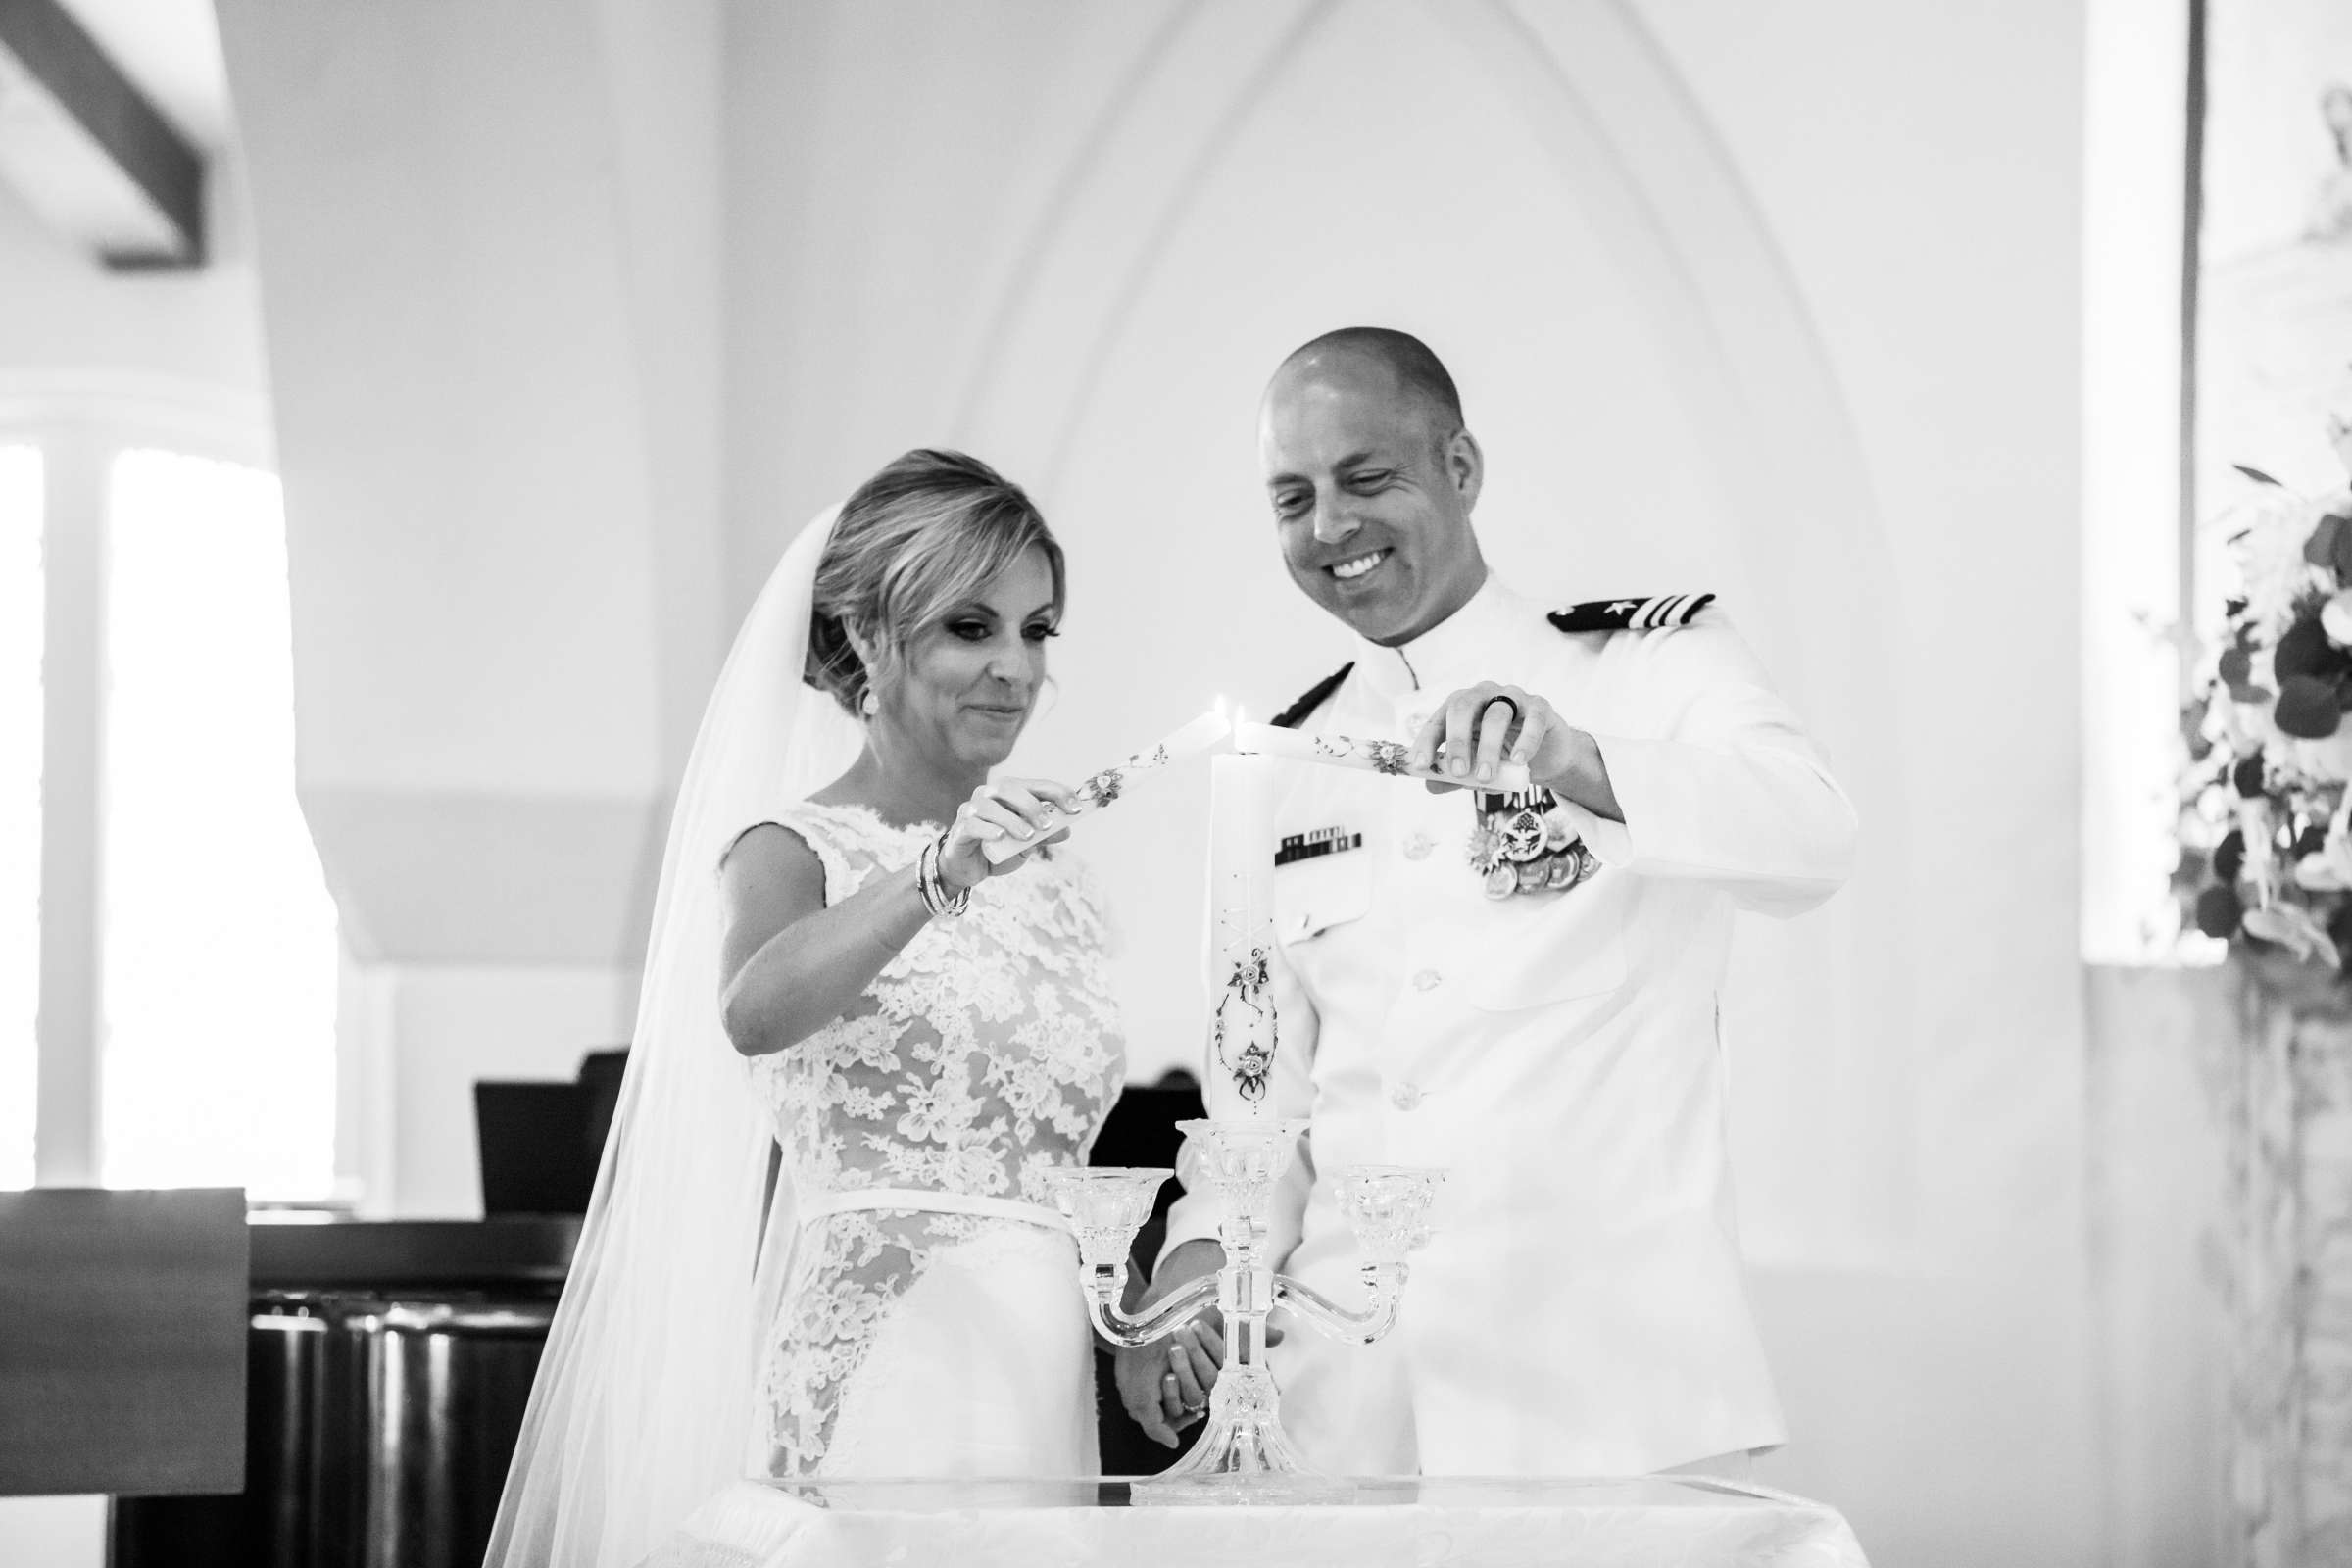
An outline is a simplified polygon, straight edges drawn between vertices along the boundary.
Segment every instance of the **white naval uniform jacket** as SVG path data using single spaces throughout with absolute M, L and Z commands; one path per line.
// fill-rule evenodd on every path
M 1272 1355 L 1287 1426 L 1314 1464 L 1351 1474 L 1632 1474 L 1785 1441 L 1783 1418 L 1745 1296 L 1727 1151 L 1719 1004 L 1735 909 L 1791 916 L 1826 900 L 1849 875 L 1856 826 L 1849 803 L 1749 652 L 1713 609 L 1679 629 L 1566 634 L 1493 578 L 1460 612 L 1401 649 L 1360 643 L 1352 672 L 1302 725 L 1309 731 L 1408 740 L 1447 694 L 1483 679 L 1524 686 L 1596 738 L 1624 817 L 1621 825 L 1567 808 L 1602 866 L 1573 890 L 1490 901 L 1466 858 L 1474 796 L 1366 772 L 1289 762 L 1275 812 L 1277 838 L 1336 828 L 1361 846 L 1282 865 L 1273 872 L 1280 954 L 1273 979 L 1279 1033 L 1270 1108 L 1312 1120 L 1305 1152 L 1278 1196 L 1270 1249 L 1280 1267 L 1345 1303 L 1360 1300 L 1356 1249 L 1325 1177 L 1358 1161 L 1443 1166 L 1450 1172 L 1431 1241 L 1414 1255 L 1399 1327 L 1378 1347 L 1336 1346 L 1294 1319 Z M 1178 1163 L 1189 1192 L 1172 1209 L 1167 1248 L 1216 1233 L 1215 1207 L 1187 1149 Z M 1229 1078 L 1211 1062 L 1204 1080 L 1213 1116 L 1241 1110 Z

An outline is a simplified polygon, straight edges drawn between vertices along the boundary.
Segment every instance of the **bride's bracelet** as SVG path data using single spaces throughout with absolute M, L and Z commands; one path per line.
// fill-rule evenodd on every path
M 934 917 L 942 914 L 960 915 L 968 906 L 970 895 L 968 887 L 950 896 L 940 874 L 940 860 L 945 848 L 946 836 L 945 832 L 925 845 L 917 861 L 917 891 L 929 914 Z

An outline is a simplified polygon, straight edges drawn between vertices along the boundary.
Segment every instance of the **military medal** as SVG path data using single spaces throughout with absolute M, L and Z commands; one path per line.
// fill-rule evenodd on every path
M 1556 798 L 1547 790 L 1477 795 L 1467 858 L 1487 896 L 1497 901 L 1518 894 L 1566 891 L 1578 885 L 1596 869 L 1599 863 L 1570 827 Z
M 1544 814 L 1531 803 L 1509 810 L 1503 816 L 1499 831 L 1502 853 L 1511 861 L 1522 864 L 1529 863 L 1544 853 L 1546 846 L 1546 828 Z

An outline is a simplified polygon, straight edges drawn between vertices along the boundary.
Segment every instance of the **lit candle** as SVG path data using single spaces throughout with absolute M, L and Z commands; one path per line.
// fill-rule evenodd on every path
M 1400 777 L 1445 782 L 1500 793 L 1525 792 L 1533 787 L 1525 764 L 1498 760 L 1492 781 L 1478 781 L 1474 775 L 1456 776 L 1435 769 L 1414 769 L 1408 765 L 1410 748 L 1402 742 L 1310 733 L 1269 725 L 1237 722 L 1232 728 L 1237 752 L 1383 773 Z
M 1130 783 L 1175 760 L 1212 745 L 1227 733 L 1228 722 L 1221 705 L 1178 729 L 1152 747 L 1091 776 L 1073 788 L 1074 799 L 1066 813 L 1074 816 L 1108 806 L 1119 797 Z M 982 854 L 994 865 L 1034 848 L 1034 838 L 993 840 L 983 846 Z
M 1274 951 L 1272 878 L 1274 850 L 1273 802 L 1277 765 L 1271 758 L 1236 754 L 1211 758 L 1209 931 L 1210 1070 L 1227 1073 L 1249 1113 L 1269 1114 L 1267 1088 L 1279 1038 L 1268 976 Z

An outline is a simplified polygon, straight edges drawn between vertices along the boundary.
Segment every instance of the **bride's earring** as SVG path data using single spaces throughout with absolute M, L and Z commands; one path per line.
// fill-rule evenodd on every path
M 878 712 L 879 702 L 874 675 L 877 667 L 877 650 L 854 629 L 845 624 L 845 634 L 858 661 L 858 672 L 865 679 L 865 689 L 858 699 L 858 708 L 862 718 L 870 719 Z

